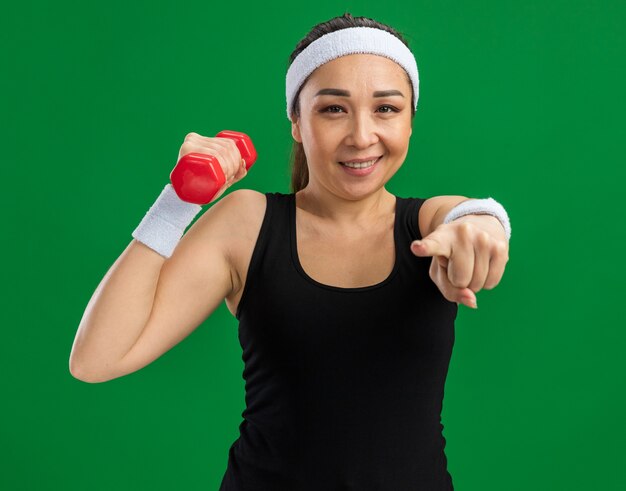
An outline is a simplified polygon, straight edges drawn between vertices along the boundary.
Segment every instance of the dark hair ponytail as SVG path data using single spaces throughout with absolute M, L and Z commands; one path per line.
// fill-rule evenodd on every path
M 311 43 L 325 34 L 342 29 L 353 27 L 368 27 L 377 28 L 389 32 L 398 38 L 410 49 L 409 45 L 399 32 L 389 26 L 372 19 L 365 17 L 354 17 L 349 13 L 345 12 L 342 16 L 333 18 L 325 22 L 320 23 L 313 27 L 309 33 L 300 41 L 289 57 L 288 68 L 295 58 Z M 291 153 L 291 191 L 295 193 L 306 187 L 309 179 L 307 160 L 302 143 L 294 141 Z M 294 117 L 299 117 L 300 113 L 299 100 L 299 94 L 308 81 L 307 77 L 294 97 L 293 107 L 291 112 Z M 411 102 L 411 118 L 415 115 L 414 99 L 415 95 L 413 92 L 412 83 L 407 73 L 407 80 L 411 88 L 412 95 Z

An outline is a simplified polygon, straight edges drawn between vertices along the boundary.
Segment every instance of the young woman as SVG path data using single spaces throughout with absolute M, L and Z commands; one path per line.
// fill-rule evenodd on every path
M 454 341 L 454 324 L 459 302 L 476 308 L 475 293 L 498 285 L 508 259 L 509 222 L 503 207 L 491 199 L 472 199 L 462 196 L 438 196 L 427 199 L 398 197 L 384 188 L 405 161 L 418 97 L 417 64 L 406 43 L 395 30 L 374 20 L 346 14 L 315 26 L 293 51 L 287 76 L 287 112 L 295 141 L 291 194 L 237 190 L 216 202 L 183 236 L 183 232 L 200 208 L 177 199 L 168 186 L 133 235 L 134 239 L 101 282 L 86 310 L 72 350 L 71 369 L 75 377 L 90 382 L 109 380 L 142 368 L 186 337 L 224 301 L 239 323 L 239 335 L 245 364 L 246 404 L 239 437 L 231 446 L 220 490 L 452 490 L 440 417 L 446 377 Z M 216 154 L 230 178 L 220 193 L 246 175 L 234 143 L 190 133 L 180 151 Z M 178 237 L 155 217 L 178 224 Z M 169 233 L 171 246 L 165 249 L 157 242 Z

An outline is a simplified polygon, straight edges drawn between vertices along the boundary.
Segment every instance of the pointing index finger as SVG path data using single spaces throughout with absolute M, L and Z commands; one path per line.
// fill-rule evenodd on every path
M 419 256 L 442 256 L 449 258 L 452 252 L 450 243 L 444 239 L 440 234 L 434 232 L 421 240 L 416 240 L 411 243 L 411 248 L 414 253 Z

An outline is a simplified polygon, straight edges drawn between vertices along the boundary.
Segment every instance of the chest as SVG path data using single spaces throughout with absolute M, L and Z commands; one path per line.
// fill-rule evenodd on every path
M 355 288 L 373 285 L 384 281 L 392 271 L 395 263 L 395 245 L 392 226 L 359 234 L 349 234 L 327 235 L 311 230 L 301 226 L 297 233 L 295 260 L 299 262 L 301 267 L 308 276 L 319 283 L 344 288 Z

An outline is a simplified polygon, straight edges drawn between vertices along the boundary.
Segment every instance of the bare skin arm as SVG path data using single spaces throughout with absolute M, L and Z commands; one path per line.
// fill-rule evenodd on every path
M 70 371 L 75 378 L 91 383 L 104 382 L 136 371 L 155 360 L 186 337 L 208 317 L 233 290 L 231 261 L 228 255 L 228 242 L 237 232 L 237 214 L 244 212 L 252 190 L 241 189 L 231 193 L 218 201 L 197 220 L 182 237 L 171 257 L 166 259 L 140 242 L 133 240 L 111 267 L 99 284 L 87 306 L 76 335 L 70 357 Z

